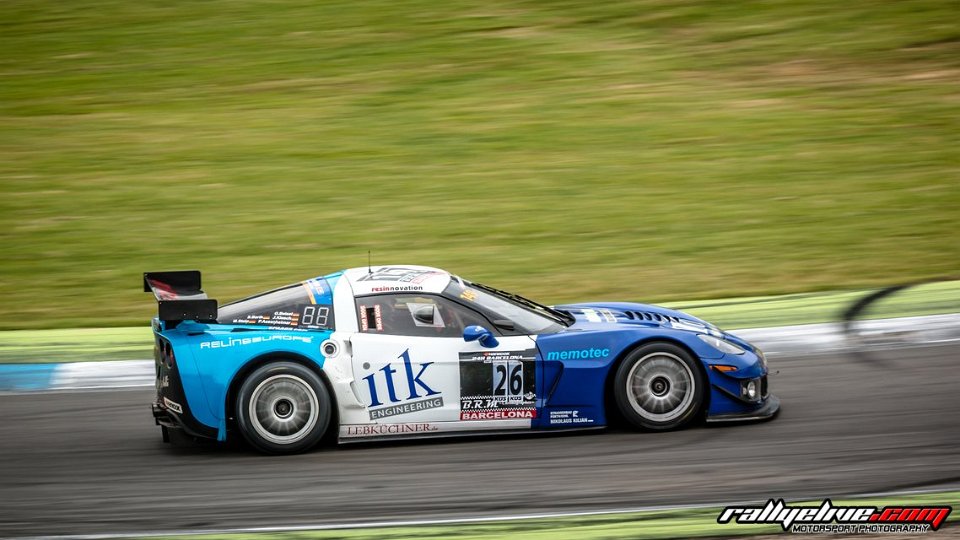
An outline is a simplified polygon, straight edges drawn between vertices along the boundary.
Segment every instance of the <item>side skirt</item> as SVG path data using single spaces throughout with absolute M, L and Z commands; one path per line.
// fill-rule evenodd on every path
M 337 439 L 339 444 L 346 444 L 393 441 L 401 441 L 443 438 L 518 435 L 541 435 L 604 430 L 608 426 L 589 426 L 591 427 L 532 429 L 482 429 L 439 431 L 412 433 L 357 435 L 345 437 L 341 436 Z M 360 426 L 341 426 L 341 435 L 344 427 L 362 427 Z M 369 425 L 361 425 L 365 428 Z

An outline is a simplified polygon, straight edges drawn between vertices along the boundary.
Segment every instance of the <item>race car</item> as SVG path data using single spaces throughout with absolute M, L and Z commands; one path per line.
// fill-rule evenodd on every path
M 603 428 L 616 416 L 637 429 L 651 431 L 676 429 L 701 419 L 714 422 L 770 419 L 779 411 L 779 400 L 768 392 L 767 365 L 763 353 L 751 344 L 693 316 L 656 306 L 632 303 L 591 303 L 549 306 L 430 267 L 391 265 L 350 269 L 303 281 L 220 306 L 202 291 L 200 271 L 150 272 L 143 274 L 144 291 L 155 293 L 159 314 L 153 321 L 157 396 L 151 411 L 167 442 L 171 429 L 221 441 L 239 434 L 254 448 L 270 454 L 304 452 L 324 440 L 353 441 L 512 432 Z

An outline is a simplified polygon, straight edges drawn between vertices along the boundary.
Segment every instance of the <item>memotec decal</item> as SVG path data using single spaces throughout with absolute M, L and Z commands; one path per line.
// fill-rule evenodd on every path
M 547 360 L 598 359 L 607 358 L 610 354 L 610 348 L 589 348 L 585 349 L 581 349 L 558 351 L 552 351 L 547 353 Z

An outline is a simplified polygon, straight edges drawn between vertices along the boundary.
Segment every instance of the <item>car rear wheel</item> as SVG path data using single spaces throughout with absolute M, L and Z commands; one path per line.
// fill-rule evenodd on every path
M 312 448 L 324 435 L 330 422 L 332 403 L 326 387 L 316 374 L 304 366 L 291 362 L 275 362 L 264 366 L 251 373 L 243 383 L 238 394 L 236 415 L 241 433 L 252 446 L 265 453 L 280 454 L 301 452 Z
M 706 386 L 702 370 L 697 361 L 685 350 L 678 346 L 667 343 L 650 343 L 639 347 L 630 353 L 619 366 L 615 378 L 615 395 L 619 410 L 626 420 L 636 427 L 652 430 L 666 430 L 681 427 L 696 418 L 703 405 Z

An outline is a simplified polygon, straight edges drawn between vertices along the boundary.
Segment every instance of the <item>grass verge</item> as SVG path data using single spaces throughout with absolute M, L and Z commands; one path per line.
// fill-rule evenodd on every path
M 538 540 L 655 539 L 686 538 L 720 536 L 725 537 L 782 533 L 782 529 L 777 525 L 758 525 L 720 524 L 716 522 L 720 507 L 698 509 L 654 511 L 561 518 L 519 520 L 490 523 L 466 523 L 450 525 L 323 530 L 277 533 L 195 535 L 191 537 L 209 540 L 217 539 L 236 540 L 247 538 L 270 539 L 335 539 L 368 540 L 379 539 L 396 540 L 455 537 L 466 540 L 489 540 L 502 538 Z M 849 504 L 882 506 L 891 505 L 960 505 L 960 492 L 937 493 L 841 500 L 833 500 L 834 505 Z M 952 512 L 947 521 L 960 521 L 960 515 Z M 823 501 L 797 503 L 805 506 L 818 506 Z

